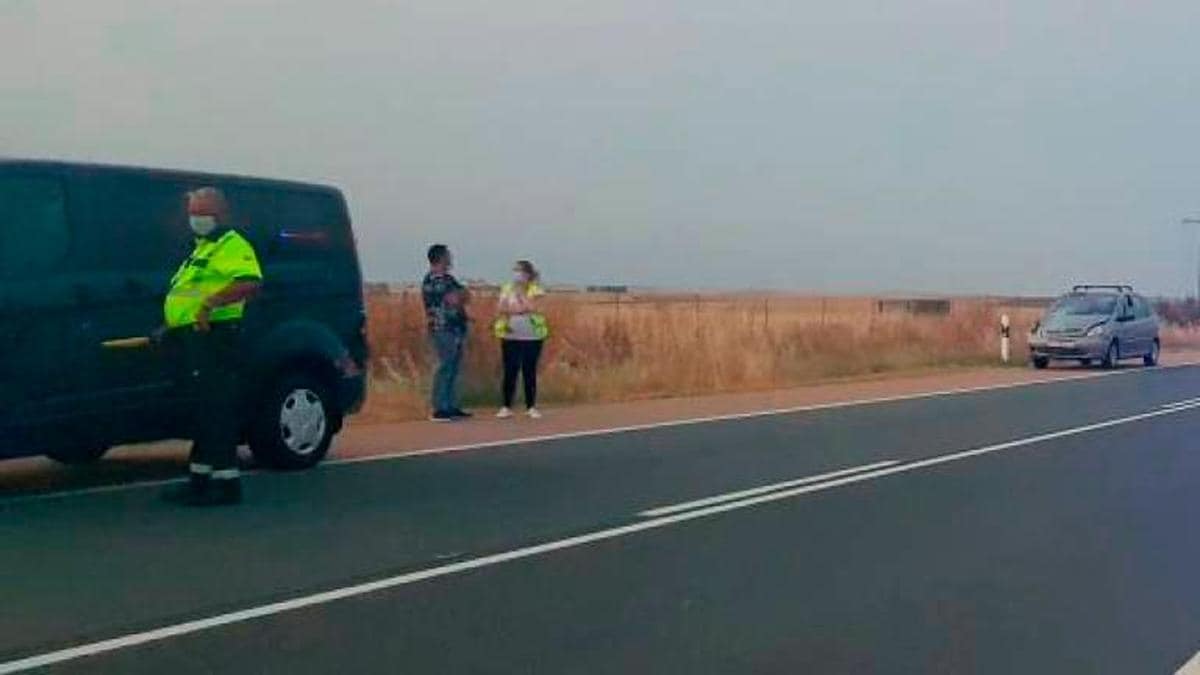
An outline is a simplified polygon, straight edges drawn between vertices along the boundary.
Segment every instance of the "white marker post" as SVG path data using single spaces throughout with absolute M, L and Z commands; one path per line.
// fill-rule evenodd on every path
M 1007 314 L 1003 314 L 1000 319 L 1001 329 L 1001 356 L 1003 363 L 1008 364 L 1010 361 L 1010 340 L 1011 328 L 1010 319 Z

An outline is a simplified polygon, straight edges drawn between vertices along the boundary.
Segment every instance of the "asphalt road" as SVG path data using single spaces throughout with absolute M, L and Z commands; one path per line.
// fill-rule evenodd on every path
M 229 510 L 187 510 L 161 502 L 157 487 L 0 500 L 0 674 L 45 665 L 47 672 L 184 673 L 926 673 L 1170 673 L 1200 649 L 1200 402 L 1181 403 L 1200 396 L 1200 367 L 1180 367 L 981 392 L 325 467 L 304 474 L 260 474 L 247 479 L 247 504 Z

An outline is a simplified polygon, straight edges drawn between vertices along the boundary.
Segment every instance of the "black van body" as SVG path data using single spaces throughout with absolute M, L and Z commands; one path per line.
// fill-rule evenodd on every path
M 330 187 L 255 178 L 56 162 L 0 159 L 0 458 L 45 454 L 70 464 L 99 458 L 112 445 L 187 436 L 194 403 L 181 395 L 179 361 L 168 347 L 110 348 L 104 342 L 148 335 L 162 323 L 162 303 L 172 274 L 194 246 L 186 215 L 185 193 L 201 186 L 218 186 L 228 197 L 234 227 L 256 247 L 264 273 L 263 292 L 249 305 L 242 326 L 242 348 L 248 375 L 245 439 L 261 462 L 279 468 L 303 468 L 320 462 L 346 415 L 356 412 L 364 401 L 367 351 L 361 277 L 347 206 L 341 192 Z

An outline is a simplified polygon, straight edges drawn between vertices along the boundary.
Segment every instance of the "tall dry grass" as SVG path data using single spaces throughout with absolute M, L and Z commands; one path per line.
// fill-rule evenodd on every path
M 608 401 L 768 389 L 829 379 L 925 368 L 998 363 L 999 346 L 998 322 L 1001 312 L 1013 317 L 1013 360 L 1021 362 L 1026 348 L 1025 335 L 1040 313 L 1037 309 L 1010 307 L 987 301 L 955 301 L 948 316 L 924 316 L 880 312 L 874 300 L 865 298 L 817 298 L 790 296 L 736 295 L 683 296 L 651 295 L 633 299 L 583 294 L 552 294 L 542 301 L 552 329 L 541 371 L 541 395 L 547 402 Z M 424 416 L 432 365 L 419 293 L 369 293 L 372 392 L 364 415 L 371 420 L 401 420 Z M 498 403 L 499 348 L 489 330 L 496 298 L 476 295 L 471 312 L 478 320 L 471 330 L 462 377 L 463 400 L 478 406 Z

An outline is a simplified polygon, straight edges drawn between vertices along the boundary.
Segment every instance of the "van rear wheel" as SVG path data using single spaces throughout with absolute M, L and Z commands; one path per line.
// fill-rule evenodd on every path
M 284 376 L 270 389 L 261 404 L 251 428 L 250 439 L 251 451 L 259 462 L 274 469 L 289 470 L 307 469 L 318 464 L 327 454 L 335 431 L 338 427 L 335 410 L 328 385 L 320 378 L 305 372 L 296 372 Z

